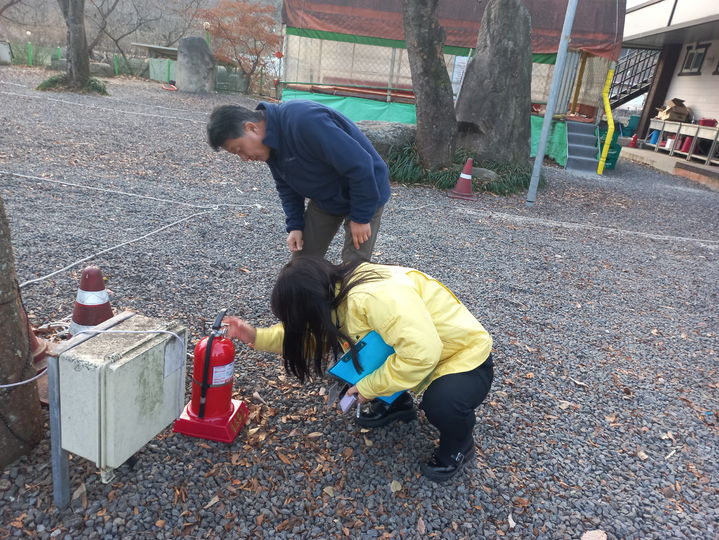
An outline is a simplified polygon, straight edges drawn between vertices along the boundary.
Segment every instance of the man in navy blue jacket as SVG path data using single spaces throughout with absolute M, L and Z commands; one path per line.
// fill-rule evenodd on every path
M 340 225 L 344 222 L 345 238 L 341 259 L 345 262 L 358 259 L 369 260 L 377 237 L 383 207 L 390 197 L 388 168 L 365 135 L 345 116 L 332 109 L 311 101 L 295 100 L 280 104 L 260 103 L 255 111 L 238 106 L 224 105 L 212 111 L 207 128 L 210 146 L 217 151 L 221 148 L 246 160 L 266 161 L 273 175 L 286 217 L 287 245 L 292 253 L 324 256 Z M 310 200 L 305 209 L 305 198 Z

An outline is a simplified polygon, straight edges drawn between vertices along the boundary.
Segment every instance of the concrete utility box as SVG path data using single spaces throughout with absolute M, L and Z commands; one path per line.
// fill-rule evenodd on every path
M 174 332 L 182 338 L 181 344 L 173 335 L 144 333 L 138 334 L 106 333 L 97 335 L 61 354 L 59 360 L 62 448 L 96 463 L 101 470 L 103 481 L 108 482 L 113 476 L 113 469 L 117 468 L 179 416 L 185 404 L 185 373 L 187 330 L 176 322 L 169 323 L 139 315 L 135 315 L 114 325 L 109 320 L 110 332 L 160 330 Z

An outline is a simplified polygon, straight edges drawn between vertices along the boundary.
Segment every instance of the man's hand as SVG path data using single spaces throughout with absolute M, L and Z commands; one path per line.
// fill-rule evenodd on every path
M 346 392 L 346 395 L 355 395 L 360 403 L 365 403 L 369 401 L 371 401 L 370 400 L 364 397 L 359 391 L 356 386 L 352 385 Z
M 287 245 L 290 251 L 293 252 L 301 251 L 303 248 L 303 231 L 299 230 L 294 230 L 289 232 L 287 239 Z
M 237 317 L 227 316 L 223 318 L 222 323 L 228 326 L 227 333 L 226 335 L 231 339 L 238 339 L 244 343 L 253 346 L 255 342 L 257 333 L 256 329 L 243 320 Z
M 371 227 L 369 223 L 361 224 L 350 220 L 350 229 L 352 236 L 355 249 L 359 249 L 360 245 L 370 239 L 371 233 Z

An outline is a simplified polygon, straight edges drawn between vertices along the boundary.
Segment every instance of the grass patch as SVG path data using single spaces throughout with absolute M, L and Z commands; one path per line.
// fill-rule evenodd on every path
M 475 191 L 490 192 L 499 195 L 508 195 L 527 190 L 529 186 L 531 177 L 531 169 L 529 165 L 523 166 L 512 163 L 503 163 L 484 160 L 477 160 L 475 156 L 462 149 L 458 150 L 454 156 L 452 165 L 448 168 L 434 171 L 422 169 L 416 149 L 413 145 L 392 150 L 387 160 L 391 179 L 399 183 L 429 185 L 443 190 L 453 188 L 457 181 L 467 159 L 471 157 L 474 159 L 474 166 L 489 169 L 497 173 L 497 179 L 490 181 L 473 178 L 473 187 Z M 540 178 L 540 186 L 543 185 L 543 178 Z
M 109 95 L 103 82 L 93 77 L 89 78 L 87 83 L 84 87 L 78 88 L 69 82 L 69 78 L 67 74 L 58 74 L 47 79 L 38 85 L 36 89 L 39 90 L 50 90 L 98 94 L 106 96 Z

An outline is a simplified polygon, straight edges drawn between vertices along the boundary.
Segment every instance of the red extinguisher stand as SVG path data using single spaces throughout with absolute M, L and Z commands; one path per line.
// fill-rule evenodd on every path
M 246 425 L 249 414 L 246 404 L 242 401 L 232 399 L 234 372 L 234 361 L 235 349 L 232 341 L 225 336 L 225 331 L 221 324 L 227 310 L 223 310 L 217 315 L 209 335 L 201 340 L 196 346 L 194 352 L 192 391 L 191 399 L 173 425 L 173 431 L 195 437 L 229 443 L 233 441 L 241 429 Z

